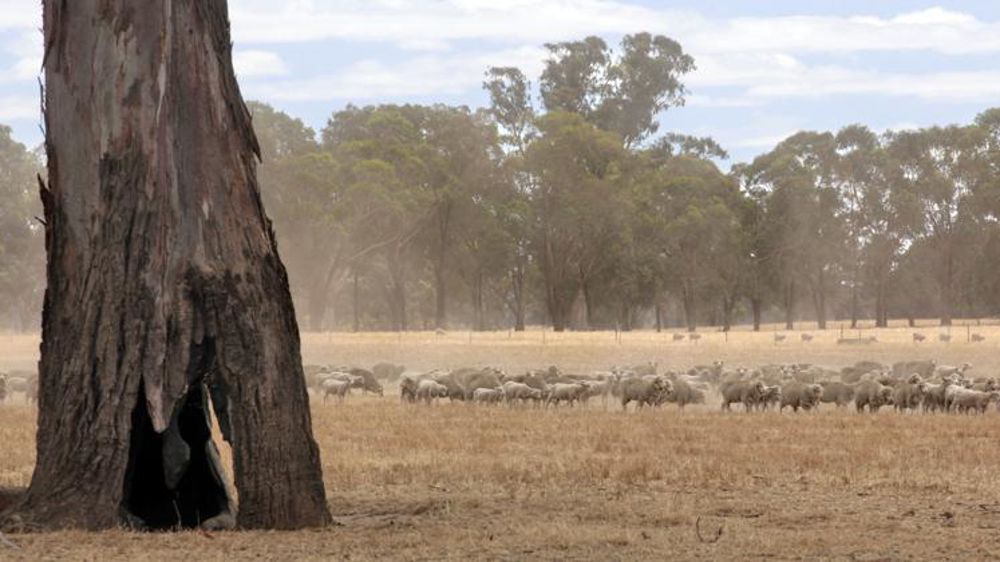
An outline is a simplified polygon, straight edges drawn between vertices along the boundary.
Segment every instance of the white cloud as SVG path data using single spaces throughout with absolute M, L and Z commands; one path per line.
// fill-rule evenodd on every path
M 41 1 L 37 0 L 0 0 L 0 30 L 17 29 L 40 29 L 42 25 L 42 18 Z
M 0 122 L 18 120 L 40 120 L 40 105 L 37 97 L 31 96 L 5 96 L 0 98 Z
M 544 42 L 578 38 L 588 34 L 616 35 L 643 30 L 671 35 L 693 53 L 800 52 L 854 52 L 886 50 L 925 50 L 951 54 L 1000 51 L 1000 22 L 983 22 L 970 15 L 938 7 L 902 14 L 892 18 L 829 16 L 745 17 L 722 20 L 705 18 L 691 11 L 645 7 L 618 0 L 425 0 L 416 3 L 397 0 L 343 0 L 335 2 L 304 0 L 277 3 L 270 0 L 231 0 L 231 11 L 236 42 L 297 42 L 342 39 L 411 45 L 466 40 L 540 44 Z
M 302 79 L 279 81 L 257 86 L 248 93 L 268 99 L 291 101 L 348 99 L 367 100 L 382 98 L 461 94 L 479 90 L 487 67 L 506 65 L 521 67 L 530 77 L 541 72 L 543 51 L 533 46 L 496 52 L 477 52 L 454 55 L 426 55 L 391 63 L 374 60 L 366 60 L 354 63 L 336 73 Z
M 272 76 L 278 76 L 287 74 L 287 68 L 280 56 L 273 52 L 258 50 L 240 50 L 233 53 L 233 63 L 237 76 L 241 78 Z

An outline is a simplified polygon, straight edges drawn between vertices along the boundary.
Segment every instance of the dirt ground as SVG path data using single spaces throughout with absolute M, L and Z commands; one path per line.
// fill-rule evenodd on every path
M 322 452 L 324 477 L 336 527 L 298 532 L 55 533 L 6 535 L 16 549 L 0 544 L 0 560 L 183 560 L 260 559 L 544 560 L 787 559 L 878 560 L 933 559 L 987 560 L 1000 557 L 1000 486 L 994 472 L 999 460 L 1000 414 L 992 410 L 985 416 L 899 415 L 886 411 L 874 416 L 830 409 L 811 414 L 722 414 L 714 403 L 680 413 L 676 408 L 625 414 L 613 406 L 552 410 L 493 408 L 444 403 L 431 407 L 402 405 L 391 392 L 385 398 L 350 396 L 345 404 L 313 402 L 314 429 Z M 775 344 L 771 334 L 709 334 L 697 344 L 668 342 L 669 335 L 647 333 L 624 334 L 621 343 L 610 333 L 553 336 L 489 334 L 407 335 L 305 335 L 303 353 L 305 363 L 402 362 L 415 369 L 494 364 L 511 370 L 557 363 L 567 369 L 594 369 L 653 360 L 666 369 L 721 359 L 734 366 L 796 361 L 838 366 L 862 359 L 889 361 L 933 356 L 943 363 L 972 362 L 976 375 L 993 375 L 1000 363 L 998 328 L 976 328 L 988 341 L 914 344 L 908 329 L 879 333 L 879 343 L 868 346 L 837 346 L 835 333 L 822 334 L 807 344 L 790 334 L 787 343 Z M 15 491 L 28 484 L 34 460 L 34 410 L 14 397 L 0 408 L 0 487 Z M 0 369 L 30 368 L 37 352 L 37 339 L 0 335 Z M 0 493 L 0 508 L 13 497 Z

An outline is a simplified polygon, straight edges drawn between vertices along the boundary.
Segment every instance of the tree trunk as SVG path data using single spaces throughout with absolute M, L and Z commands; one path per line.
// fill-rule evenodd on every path
M 753 320 L 753 331 L 759 332 L 761 328 L 762 316 L 762 300 L 759 298 L 751 298 L 751 307 Z
M 511 277 L 513 297 L 513 301 L 514 331 L 522 333 L 525 329 L 525 271 L 524 266 L 519 258 L 519 263 L 511 273 Z
M 851 289 L 851 322 L 850 326 L 852 329 L 856 329 L 858 325 L 859 309 L 858 281 L 859 277 L 859 266 L 856 262 L 853 274 Z
M 735 304 L 735 299 L 728 296 L 724 296 L 722 305 L 723 319 L 723 331 L 727 332 L 731 331 L 732 323 L 732 315 Z
M 309 316 L 309 329 L 314 332 L 322 332 L 324 329 L 324 322 L 329 303 L 329 293 L 327 287 L 322 286 L 324 283 L 314 283 L 309 289 L 308 300 Z
M 826 313 L 826 283 L 825 272 L 821 266 L 817 274 L 817 284 L 815 298 L 815 304 L 817 324 L 819 330 L 824 330 L 827 328 Z
M 353 288 L 352 293 L 353 307 L 353 332 L 358 333 L 361 327 L 360 322 L 360 306 L 359 283 L 359 276 L 357 271 L 353 271 Z
M 688 332 L 692 333 L 696 331 L 697 327 L 696 307 L 694 293 L 685 285 L 682 289 L 682 298 L 685 315 L 685 320 Z
M 795 312 L 794 308 L 795 302 L 795 286 L 794 282 L 788 282 L 785 286 L 784 303 L 785 307 L 786 323 L 785 329 L 794 330 Z
M 655 324 L 656 332 L 661 333 L 663 329 L 663 317 L 662 306 L 660 302 L 656 302 L 655 307 Z
M 177 0 L 140 9 L 122 0 L 44 1 L 46 142 L 49 184 L 41 189 L 46 224 L 47 282 L 43 311 L 36 465 L 29 489 L 15 512 L 22 521 L 48 528 L 193 527 L 210 519 L 221 525 L 232 512 L 208 424 L 209 397 L 234 455 L 235 484 L 239 496 L 238 525 L 247 528 L 296 528 L 329 523 L 318 449 L 313 439 L 296 322 L 285 271 L 261 203 L 256 178 L 257 143 L 233 73 L 226 2 L 222 0 Z

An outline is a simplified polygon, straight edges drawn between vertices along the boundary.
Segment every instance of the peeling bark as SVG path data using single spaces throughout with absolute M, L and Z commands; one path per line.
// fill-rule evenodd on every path
M 14 513 L 19 520 L 46 528 L 111 528 L 123 524 L 191 526 L 205 520 L 228 496 L 206 507 L 197 502 L 220 491 L 217 454 L 207 434 L 208 393 L 233 451 L 235 483 L 240 499 L 238 522 L 244 528 L 294 528 L 326 524 L 329 519 L 301 364 L 299 337 L 286 275 L 261 201 L 256 179 L 257 142 L 233 73 L 226 0 L 169 0 L 141 9 L 124 0 L 48 0 L 44 1 L 46 137 L 49 182 L 41 191 L 46 222 L 47 286 L 43 311 L 36 466 L 28 492 Z M 162 502 L 171 502 L 182 521 L 171 521 Z M 184 495 L 184 479 L 206 488 Z M 131 511 L 149 503 L 147 517 Z

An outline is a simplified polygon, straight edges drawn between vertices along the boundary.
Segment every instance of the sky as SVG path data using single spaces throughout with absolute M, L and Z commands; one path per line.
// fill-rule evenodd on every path
M 547 55 L 543 44 L 598 35 L 614 46 L 626 34 L 643 31 L 674 37 L 696 61 L 698 69 L 684 78 L 688 93 L 685 106 L 668 110 L 661 117 L 661 130 L 716 138 L 732 155 L 732 162 L 747 161 L 799 130 L 833 130 L 860 122 L 878 131 L 970 122 L 980 111 L 1000 104 L 1000 3 L 996 0 L 957 1 L 851 0 L 710 0 L 285 0 L 230 0 L 235 65 L 245 99 L 263 100 L 321 130 L 332 113 L 348 104 L 439 103 L 482 106 L 488 101 L 480 86 L 489 66 L 518 66 L 536 83 Z M 41 142 L 38 94 L 42 50 L 40 0 L 0 0 L 0 122 L 12 126 L 16 138 L 31 147 Z

